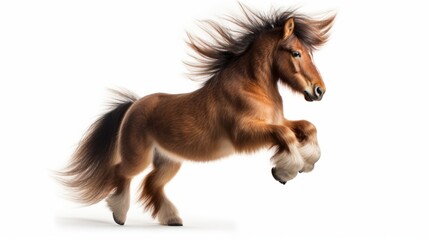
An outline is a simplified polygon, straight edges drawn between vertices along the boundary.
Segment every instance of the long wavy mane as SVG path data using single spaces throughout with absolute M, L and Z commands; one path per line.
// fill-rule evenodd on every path
M 249 47 L 256 38 L 263 32 L 278 28 L 282 28 L 286 20 L 293 17 L 295 25 L 294 33 L 311 51 L 316 49 L 322 45 L 328 40 L 329 32 L 336 15 L 320 20 L 316 20 L 304 15 L 297 13 L 295 9 L 289 9 L 285 10 L 279 9 L 273 9 L 267 13 L 263 13 L 252 10 L 243 4 L 239 4 L 243 15 L 242 17 L 225 16 L 224 19 L 233 25 L 234 29 L 227 26 L 223 26 L 216 22 L 211 20 L 203 21 L 202 29 L 206 32 L 211 39 L 210 41 L 205 40 L 188 33 L 188 39 L 187 43 L 193 51 L 191 55 L 195 61 L 191 63 L 187 62 L 192 76 L 205 81 L 210 80 L 235 59 L 241 56 Z

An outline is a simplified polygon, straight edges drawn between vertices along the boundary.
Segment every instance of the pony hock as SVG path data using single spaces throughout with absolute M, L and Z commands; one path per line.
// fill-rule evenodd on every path
M 283 114 L 283 103 L 278 88 L 278 83 L 284 84 L 304 96 L 307 101 L 321 100 L 325 91 L 325 85 L 312 59 L 312 52 L 326 42 L 335 16 L 317 20 L 289 10 L 276 10 L 266 14 L 257 13 L 240 4 L 244 14 L 243 19 L 228 17 L 229 21 L 237 26 L 238 30 L 232 32 L 227 28 L 213 22 L 208 22 L 210 35 L 214 36 L 212 44 L 190 34 L 188 44 L 196 54 L 197 63 L 190 64 L 196 75 L 205 78 L 205 84 L 199 89 L 191 93 L 175 95 L 160 93 L 138 98 L 129 93 L 117 92 L 119 99 L 112 108 L 92 125 L 79 145 L 69 165 L 61 174 L 66 185 L 74 191 L 77 200 L 87 204 L 94 204 L 106 198 L 115 222 L 121 225 L 125 223 L 130 203 L 130 181 L 151 164 L 152 169 L 142 182 L 140 199 L 148 211 L 163 225 L 181 226 L 182 222 L 177 209 L 164 193 L 164 187 L 178 172 L 183 161 L 212 161 L 236 153 L 250 153 L 259 149 L 275 147 L 276 151 L 272 159 L 273 165 L 272 172 L 273 178 L 283 184 L 296 177 L 298 173 L 311 171 L 320 157 L 315 125 L 305 120 L 295 121 L 287 120 Z

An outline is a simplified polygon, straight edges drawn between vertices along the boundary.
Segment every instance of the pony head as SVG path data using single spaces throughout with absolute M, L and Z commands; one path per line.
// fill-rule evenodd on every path
M 291 17 L 286 20 L 284 24 L 279 42 L 274 55 L 274 64 L 279 76 L 280 80 L 287 85 L 293 90 L 297 92 L 302 93 L 307 101 L 317 101 L 321 100 L 326 90 L 325 85 L 319 72 L 313 62 L 312 51 L 326 42 L 328 37 L 327 34 L 333 23 L 334 16 L 327 19 L 318 21 L 299 16 L 297 17 Z

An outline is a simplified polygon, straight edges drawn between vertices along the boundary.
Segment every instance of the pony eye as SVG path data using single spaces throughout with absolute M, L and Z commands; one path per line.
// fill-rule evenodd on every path
M 297 51 L 292 51 L 292 56 L 295 58 L 300 58 L 301 56 L 301 54 Z

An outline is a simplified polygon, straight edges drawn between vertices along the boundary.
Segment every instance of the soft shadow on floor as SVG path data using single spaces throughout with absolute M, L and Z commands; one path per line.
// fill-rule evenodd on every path
M 56 217 L 56 222 L 57 224 L 65 227 L 69 226 L 70 227 L 98 227 L 103 228 L 101 227 L 109 228 L 113 226 L 115 226 L 111 221 L 96 219 L 87 218 L 79 217 L 67 217 L 61 216 L 63 217 Z
M 65 227 L 73 227 L 96 228 L 132 228 L 136 227 L 145 228 L 161 228 L 164 226 L 155 223 L 139 221 L 134 221 L 130 220 L 123 226 L 118 225 L 111 219 L 107 219 L 103 220 L 99 219 L 82 217 L 68 217 L 63 216 L 59 217 L 56 217 L 56 221 L 58 225 Z
M 183 227 L 172 227 L 164 226 L 159 224 L 155 221 L 148 221 L 133 219 L 128 219 L 124 226 L 117 225 L 113 220 L 109 219 L 100 219 L 94 218 L 80 217 L 56 216 L 56 222 L 59 226 L 67 228 L 101 228 L 112 229 L 129 228 L 154 229 L 161 229 L 165 230 L 170 229 L 196 230 L 204 231 L 208 230 L 212 231 L 213 230 L 234 231 L 236 228 L 235 223 L 217 219 L 191 219 L 185 222 Z

